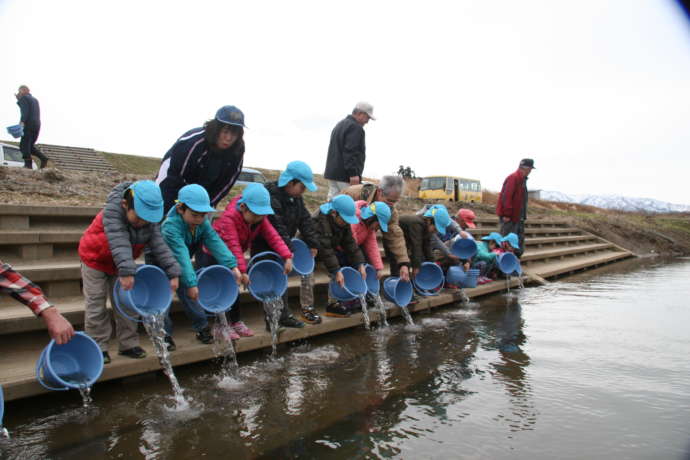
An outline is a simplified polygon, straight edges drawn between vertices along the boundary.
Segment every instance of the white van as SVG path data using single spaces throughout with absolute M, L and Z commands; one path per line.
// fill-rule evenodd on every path
M 0 143 L 0 166 L 9 167 L 24 167 L 24 160 L 20 151 L 18 147 L 13 145 L 6 144 Z M 34 169 L 39 169 L 36 163 L 34 160 L 32 167 Z

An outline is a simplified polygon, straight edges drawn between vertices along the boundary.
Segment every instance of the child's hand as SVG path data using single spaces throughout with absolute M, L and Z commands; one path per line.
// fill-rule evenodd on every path
M 470 268 L 470 262 L 468 261 L 463 264 L 464 271 L 467 272 Z
M 250 283 L 250 280 L 248 274 L 244 273 L 241 276 L 241 282 L 243 286 L 244 284 L 245 290 Z
M 360 275 L 361 273 L 362 278 L 366 280 L 367 276 L 366 271 L 366 267 L 363 263 L 362 265 L 360 265 L 359 269 Z
M 177 277 L 170 279 L 170 286 L 172 291 L 174 292 L 178 289 L 179 285 L 179 278 Z
M 193 286 L 195 287 L 190 287 L 188 288 L 186 293 L 189 298 L 194 301 L 198 301 L 199 295 L 199 290 L 197 286 Z
M 404 265 L 400 267 L 399 276 L 400 280 L 408 282 L 410 281 L 410 277 L 409 268 L 405 265 Z
M 315 258 L 317 256 L 318 250 L 315 248 L 310 248 L 310 252 L 312 257 Z
M 126 291 L 127 291 L 131 290 L 134 286 L 134 276 L 122 276 L 124 277 L 119 277 L 119 281 L 122 288 Z
M 293 264 L 293 259 L 291 258 L 289 258 L 285 260 L 284 269 L 285 267 L 285 274 L 289 274 L 292 270 Z
M 336 274 L 335 279 L 336 283 L 342 288 L 344 288 L 345 280 L 343 275 L 341 271 L 338 271 Z
M 236 267 L 232 269 L 232 271 L 233 275 L 238 286 L 241 284 L 242 276 L 242 272 L 241 274 L 240 270 Z

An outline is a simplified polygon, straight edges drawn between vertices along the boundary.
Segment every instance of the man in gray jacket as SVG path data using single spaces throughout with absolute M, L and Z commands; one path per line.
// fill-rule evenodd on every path
M 373 113 L 373 106 L 366 102 L 359 102 L 353 110 L 351 115 L 340 121 L 332 130 L 324 176 L 329 181 L 329 191 L 328 196 L 329 200 L 351 185 L 361 184 L 365 161 L 365 133 L 363 128 L 370 120 L 375 120 Z

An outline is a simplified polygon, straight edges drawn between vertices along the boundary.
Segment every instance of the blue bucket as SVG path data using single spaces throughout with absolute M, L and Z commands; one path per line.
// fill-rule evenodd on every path
M 3 425 L 2 420 L 3 422 L 4 408 L 4 398 L 3 393 L 2 386 L 0 386 L 0 429 Z M 2 434 L 1 432 L 0 435 Z
M 209 313 L 216 314 L 230 310 L 234 304 L 239 294 L 239 289 L 231 270 L 225 266 L 217 265 L 212 265 L 201 269 L 197 271 L 197 275 L 199 295 L 198 302 L 201 307 Z
M 293 269 L 290 275 L 295 275 L 305 276 L 310 274 L 314 271 L 315 265 L 314 257 L 312 257 L 310 249 L 305 242 L 294 237 L 291 241 L 293 250 Z
M 466 274 L 465 278 L 460 284 L 461 287 L 466 288 L 473 288 L 477 287 L 477 284 L 480 271 L 479 269 L 469 269 Z
M 341 301 L 348 301 L 358 298 L 362 295 L 366 294 L 367 290 L 367 284 L 358 271 L 351 267 L 343 267 L 339 270 L 343 275 L 345 281 L 343 289 L 340 287 L 336 281 L 330 281 L 329 285 L 333 297 Z
M 410 302 L 413 295 L 413 288 L 411 283 L 402 280 L 398 277 L 387 277 L 383 283 L 383 289 L 385 297 L 400 307 L 406 307 Z
M 287 276 L 284 272 L 284 264 L 280 263 L 275 260 L 264 258 L 268 256 L 282 261 L 282 258 L 277 254 L 270 251 L 265 251 L 257 254 L 250 259 L 248 275 L 250 281 L 249 290 L 253 297 L 260 301 L 263 301 L 269 298 L 281 297 L 287 289 L 288 283 Z
M 16 125 L 15 125 L 7 127 L 7 131 L 11 136 L 15 138 L 19 138 L 23 136 L 24 133 L 23 126 L 20 124 Z
M 451 253 L 457 257 L 461 259 L 466 260 L 472 258 L 477 252 L 477 246 L 475 241 L 471 239 L 467 238 L 459 238 L 451 245 Z
M 415 289 L 422 295 L 428 296 L 431 295 L 436 295 L 443 285 L 444 281 L 443 271 L 440 266 L 432 262 L 424 262 L 421 266 L 419 272 L 415 277 L 413 281 Z
M 172 293 L 169 279 L 163 270 L 153 265 L 141 265 L 136 270 L 134 286 L 130 291 L 124 290 L 120 285 L 119 278 L 114 284 L 114 296 L 116 309 L 125 317 L 134 321 L 142 321 L 137 316 L 145 317 L 165 313 L 170 306 L 172 299 Z
M 455 265 L 457 266 L 452 266 L 448 268 L 446 275 L 446 282 L 457 286 L 461 285 L 464 281 L 467 276 L 462 267 Z
M 366 279 L 367 291 L 372 294 L 378 295 L 380 291 L 380 282 L 376 275 L 376 270 L 371 264 L 366 264 L 365 267 L 367 276 Z
M 509 275 L 521 268 L 520 267 L 520 264 L 518 259 L 513 253 L 507 252 L 498 255 L 497 260 L 499 270 L 505 274 Z
M 82 385 L 91 386 L 97 381 L 103 371 L 103 356 L 100 348 L 94 340 L 83 332 L 77 332 L 68 343 L 61 345 L 56 344 L 52 339 L 42 352 L 36 366 L 36 377 L 40 384 L 49 390 L 64 391 L 72 388 L 77 389 Z

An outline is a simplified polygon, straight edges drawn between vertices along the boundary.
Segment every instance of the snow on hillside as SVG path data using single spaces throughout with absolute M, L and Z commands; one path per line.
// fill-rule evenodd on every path
M 540 199 L 550 201 L 574 203 L 598 207 L 604 209 L 608 209 L 628 211 L 661 213 L 674 212 L 690 212 L 690 205 L 675 204 L 648 198 L 633 198 L 617 195 L 582 195 L 566 194 L 561 192 L 540 190 Z

